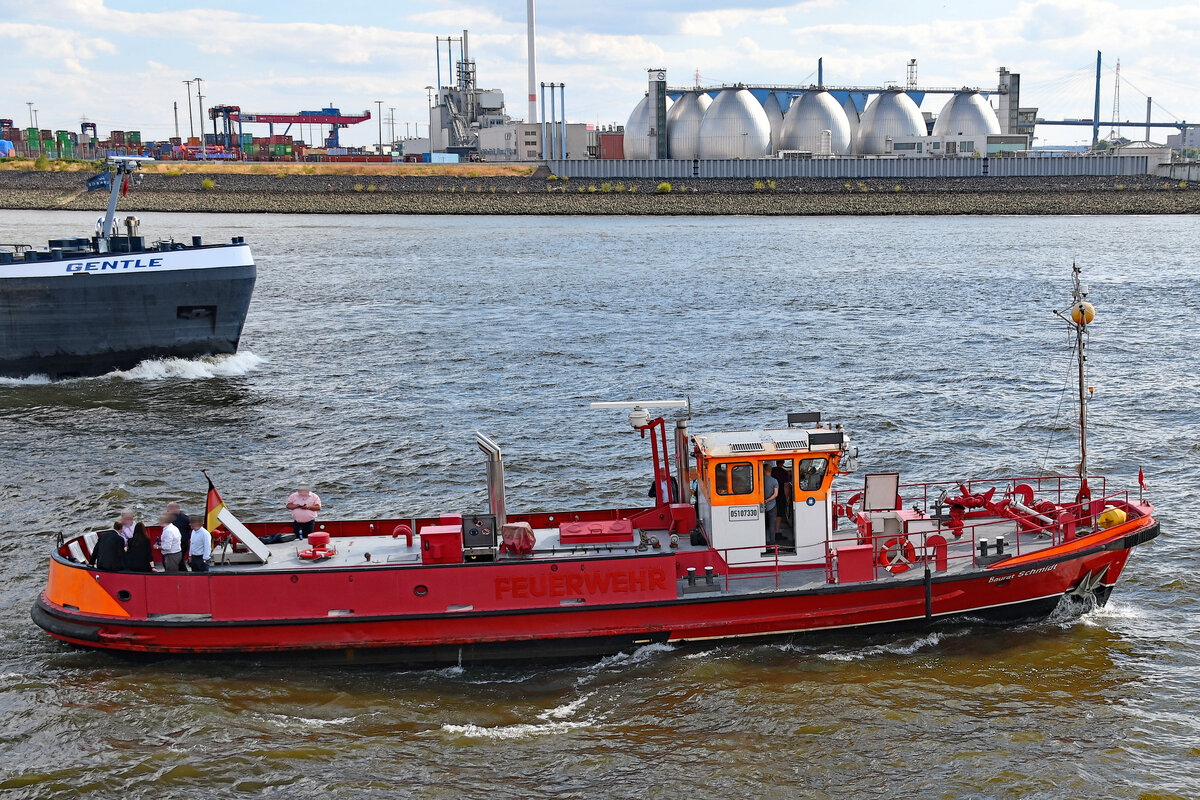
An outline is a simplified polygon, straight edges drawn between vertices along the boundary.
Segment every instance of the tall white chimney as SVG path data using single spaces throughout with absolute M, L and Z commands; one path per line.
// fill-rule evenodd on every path
M 527 0 L 527 31 L 528 63 L 528 100 L 529 110 L 527 123 L 532 124 L 538 123 L 536 72 L 535 41 L 535 21 L 534 0 Z

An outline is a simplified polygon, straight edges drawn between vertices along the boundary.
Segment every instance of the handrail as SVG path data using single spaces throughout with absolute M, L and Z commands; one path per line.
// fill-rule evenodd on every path
M 946 538 L 948 545 L 970 543 L 969 551 L 946 554 L 950 563 L 962 563 L 969 560 L 971 567 L 978 566 L 980 530 L 1011 526 L 1013 538 L 1005 540 L 1006 554 L 1016 557 L 1045 548 L 1031 548 L 1028 538 L 1032 536 L 1049 536 L 1048 548 L 1067 542 L 1066 534 L 1057 519 L 1052 523 L 1034 524 L 1027 518 L 1022 522 L 1013 518 L 996 516 L 981 508 L 980 513 L 989 515 L 985 521 L 966 519 L 957 538 L 953 534 L 956 529 L 946 524 L 944 517 L 925 516 L 923 521 L 934 521 L 938 525 L 927 530 L 880 533 L 870 532 L 865 537 L 857 524 L 843 536 L 832 536 L 821 542 L 801 547 L 820 547 L 824 548 L 823 559 L 806 559 L 801 563 L 792 564 L 781 560 L 780 545 L 763 545 L 713 549 L 723 560 L 726 568 L 725 589 L 729 589 L 731 581 L 773 578 L 777 589 L 780 585 L 781 572 L 813 568 L 820 560 L 824 561 L 826 583 L 835 583 L 834 559 L 839 546 L 867 544 L 872 545 L 875 578 L 879 579 L 884 568 L 879 564 L 877 554 L 884 542 L 897 535 L 907 538 L 937 534 Z M 1130 499 L 1128 489 L 1102 494 L 1085 502 L 1060 504 L 1055 515 L 1067 512 L 1077 519 L 1083 516 L 1090 518 L 1106 505 L 1120 504 L 1135 519 L 1142 513 Z M 731 560 L 730 555 L 747 551 L 770 553 L 768 557 L 739 562 Z M 933 562 L 933 552 L 922 540 L 918 547 L 918 563 Z M 1044 482 L 1053 482 L 1052 490 L 1062 497 L 1064 478 L 1055 476 L 1038 481 L 1045 492 Z M 901 488 L 948 485 L 957 488 L 960 482 L 947 482 L 909 485 Z M 1033 483 L 1037 478 L 1003 479 L 1013 487 L 1020 483 Z M 984 481 L 962 482 L 970 490 Z

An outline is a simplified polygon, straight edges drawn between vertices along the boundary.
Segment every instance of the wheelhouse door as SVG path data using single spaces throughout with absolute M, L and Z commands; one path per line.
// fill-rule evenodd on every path
M 733 564 L 761 560 L 766 541 L 765 515 L 761 508 L 763 500 L 759 461 L 730 459 L 712 462 L 709 471 L 710 488 L 709 496 L 712 502 L 712 525 L 710 529 L 714 547 L 728 551 L 728 563 Z
M 829 468 L 829 459 L 823 455 L 799 459 L 794 476 L 793 520 L 797 561 L 804 563 L 824 563 L 826 556 L 826 543 L 832 526 L 831 509 L 827 493 L 834 473 Z

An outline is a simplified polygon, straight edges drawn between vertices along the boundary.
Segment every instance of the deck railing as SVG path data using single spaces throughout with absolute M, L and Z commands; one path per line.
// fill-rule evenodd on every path
M 868 544 L 872 547 L 873 576 L 876 581 L 887 576 L 888 571 L 880 562 L 880 550 L 895 537 L 912 542 L 916 556 L 910 568 L 936 567 L 936 547 L 927 543 L 927 537 L 940 536 L 945 540 L 947 571 L 964 564 L 970 569 L 995 562 L 995 535 L 1003 535 L 1005 542 L 1004 556 L 1014 558 L 1065 543 L 1077 531 L 1079 536 L 1088 534 L 1095 519 L 1106 506 L 1118 507 L 1132 519 L 1143 515 L 1126 490 L 1107 492 L 1107 480 L 1101 477 L 1090 480 L 1091 488 L 1099 493 L 1083 503 L 1074 502 L 1079 485 L 1078 478 L 1052 476 L 941 482 L 901 485 L 899 512 L 916 504 L 922 516 L 907 521 L 899 531 L 877 532 L 860 527 L 856 520 L 843 536 L 835 536 L 809 547 L 823 550 L 810 558 L 791 548 L 774 545 L 716 549 L 726 565 L 724 583 L 726 589 L 736 580 L 772 580 L 778 589 L 783 576 L 823 567 L 827 584 L 838 582 L 836 557 L 839 547 Z M 965 487 L 970 494 L 982 494 L 996 486 L 999 501 L 1023 484 L 1032 487 L 1039 499 L 1051 499 L 1056 507 L 1048 523 L 1032 515 L 1022 514 L 1020 519 L 995 515 L 986 508 L 971 509 L 965 514 L 961 528 L 949 524 L 949 506 L 942 503 L 940 515 L 930 514 L 936 501 Z M 856 492 L 855 488 L 835 491 L 839 504 Z M 990 547 L 986 557 L 981 554 L 980 542 L 987 538 Z M 1065 527 L 1058 517 L 1066 513 L 1075 523 Z M 762 557 L 743 560 L 736 557 L 748 553 L 758 553 Z M 923 522 L 921 529 L 910 529 L 909 522 Z M 795 563 L 798 555 L 805 563 Z

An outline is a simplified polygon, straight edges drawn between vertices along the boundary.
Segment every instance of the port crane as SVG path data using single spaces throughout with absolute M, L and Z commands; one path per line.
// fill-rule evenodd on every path
M 310 125 L 329 126 L 329 133 L 324 140 L 324 147 L 339 147 L 339 129 L 371 119 L 369 109 L 359 113 L 343 114 L 339 108 L 331 107 L 288 114 L 282 113 L 245 113 L 237 106 L 214 106 L 209 109 L 209 116 L 214 122 L 219 118 L 223 119 L 227 147 L 236 127 L 237 142 L 241 141 L 242 125 L 247 124 L 267 124 L 270 136 L 274 136 L 274 125 L 286 125 L 283 132 L 285 135 L 293 125 Z

